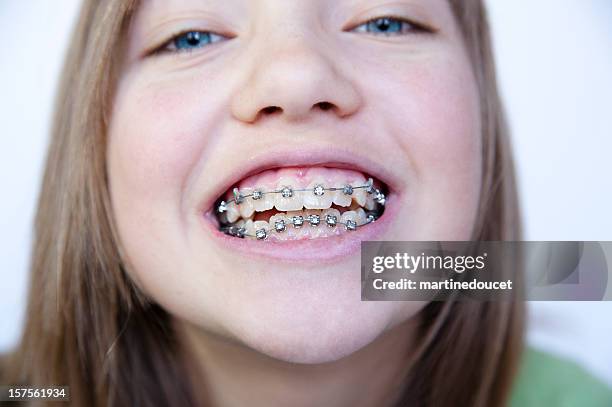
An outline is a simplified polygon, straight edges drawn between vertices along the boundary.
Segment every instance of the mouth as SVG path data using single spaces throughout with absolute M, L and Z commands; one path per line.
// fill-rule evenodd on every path
M 231 183 L 208 210 L 208 214 L 218 230 L 233 239 L 245 239 L 265 243 L 293 241 L 322 240 L 352 234 L 363 235 L 362 230 L 369 228 L 383 216 L 390 192 L 386 183 L 361 169 L 347 164 L 328 164 L 322 164 L 291 166 L 275 166 L 264 169 Z

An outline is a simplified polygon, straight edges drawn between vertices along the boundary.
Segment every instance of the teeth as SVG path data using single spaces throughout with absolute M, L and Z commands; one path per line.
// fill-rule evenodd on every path
M 294 192 L 292 188 L 288 186 L 284 185 L 280 190 L 281 196 L 284 198 L 288 198 L 292 197 Z
M 359 225 L 363 224 L 367 222 L 367 216 L 363 208 L 359 208 L 355 211 L 356 213 L 356 220 Z
M 257 200 L 261 199 L 263 196 L 263 191 L 259 189 L 255 189 L 257 190 L 253 190 L 252 195 L 252 200 L 256 201 Z
M 308 225 L 305 220 L 305 213 L 302 211 L 293 211 L 291 212 L 287 212 L 286 219 L 287 217 L 287 227 L 286 236 L 290 239 L 298 239 L 308 234 Z
M 333 199 L 332 195 L 336 192 L 328 191 L 323 192 L 323 188 L 329 187 L 324 183 L 322 179 L 318 179 L 309 184 L 307 188 L 310 191 L 301 192 L 303 202 L 303 206 L 308 209 L 326 209 L 331 207 Z
M 321 221 L 320 215 L 318 214 L 311 214 L 307 215 L 307 220 L 310 225 L 314 227 L 318 227 L 320 225 Z
M 287 228 L 288 226 L 289 228 L 290 223 L 288 218 L 286 214 L 282 213 L 280 213 L 273 215 L 270 219 L 270 225 L 274 226 L 276 222 L 283 222 Z
M 257 239 L 261 240 L 265 239 L 268 235 L 270 230 L 268 222 L 262 221 L 254 221 L 253 226 L 255 231 L 255 235 Z
M 372 194 L 375 192 L 375 188 L 374 187 L 372 178 L 369 178 L 366 183 L 367 186 L 366 191 L 368 194 Z
M 284 191 L 278 194 L 274 194 L 274 205 L 277 210 L 282 211 L 295 211 L 303 209 L 303 204 L 302 199 L 299 192 L 294 192 L 292 186 L 292 180 L 288 178 L 281 178 L 279 182 L 278 190 Z
M 291 223 L 293 226 L 293 227 L 297 229 L 302 227 L 304 225 L 305 219 L 304 221 L 304 216 L 300 213 L 293 214 L 291 218 Z
M 249 197 L 250 198 L 245 198 L 243 202 L 239 206 L 238 204 L 241 217 L 246 218 L 251 217 L 255 210 L 254 203 L 253 199 Z M 253 193 L 253 190 L 249 188 L 240 189 L 240 193 L 247 196 Z
M 268 222 L 264 221 L 254 221 L 253 224 L 255 230 L 261 229 L 265 229 L 267 230 L 269 229 L 269 225 Z
M 370 194 L 366 194 L 366 200 L 364 206 L 367 210 L 373 210 L 376 206 L 376 204 L 374 196 Z
M 262 197 L 256 200 L 252 200 L 255 211 L 261 212 L 273 209 L 275 205 L 275 196 L 278 194 L 263 193 Z M 261 191 L 265 192 L 264 190 Z
M 358 224 L 357 220 L 358 216 L 356 211 L 347 211 L 342 214 L 341 218 L 341 222 L 343 223 L 346 230 L 356 230 L 357 224 Z
M 357 212 L 355 211 L 347 211 L 343 213 L 340 218 L 341 222 L 346 222 L 347 220 L 356 221 L 357 221 Z
M 367 195 L 368 195 L 365 189 L 361 188 L 359 189 L 355 189 L 353 193 L 353 200 L 360 206 L 365 206 L 365 205 L 367 201 Z
M 339 206 L 345 207 L 349 207 L 351 205 L 352 201 L 352 195 L 348 195 L 346 194 L 341 190 L 339 190 L 331 193 L 333 196 L 333 203 Z
M 293 211 L 305 209 L 329 209 L 333 204 L 343 207 L 350 207 L 354 202 L 359 206 L 364 207 L 369 210 L 375 209 L 377 205 L 384 205 L 386 198 L 382 192 L 374 187 L 372 179 L 364 180 L 354 180 L 349 183 L 331 185 L 322 177 L 317 177 L 305 188 L 301 186 L 294 186 L 299 184 L 296 180 L 285 176 L 280 179 L 276 186 L 266 189 L 258 187 L 237 189 L 232 189 L 232 198 L 228 201 L 221 201 L 216 211 L 221 215 L 229 211 L 232 206 L 239 206 L 238 210 L 243 218 L 248 218 L 255 212 L 262 212 L 276 208 L 279 211 Z M 236 213 L 232 213 L 228 218 L 233 220 Z
M 305 218 L 309 224 L 308 231 L 308 236 L 311 238 L 315 238 L 319 237 L 323 235 L 322 216 L 322 210 L 306 210 L 305 213 Z
M 241 191 L 237 188 L 234 188 L 233 191 L 234 201 L 238 204 L 242 203 L 244 200 L 244 194 L 240 192 Z
M 289 226 L 287 221 L 284 216 L 280 216 L 276 215 L 270 218 L 270 227 L 279 233 L 285 232 L 288 226 Z
M 374 187 L 372 179 L 365 180 L 352 178 L 350 182 L 336 183 L 317 174 L 306 187 L 295 179 L 282 176 L 275 185 L 264 185 L 260 187 L 234 188 L 231 193 L 232 197 L 227 201 L 221 201 L 217 208 L 218 218 L 222 225 L 227 225 L 226 233 L 239 237 L 250 237 L 262 240 L 289 240 L 330 236 L 339 234 L 346 230 L 351 231 L 378 218 L 386 202 L 385 194 Z M 255 212 L 263 212 L 274 209 L 280 212 L 270 217 L 269 221 L 254 220 Z M 331 205 L 351 209 L 342 213 Z
M 246 220 L 242 219 L 229 226 L 226 232 L 236 237 L 249 237 L 261 240 L 285 240 L 308 239 L 337 235 L 346 231 L 353 231 L 371 221 L 363 207 L 348 211 L 341 214 L 337 209 L 294 211 L 276 214 L 270 217 L 269 222 L 261 221 Z
M 269 229 L 274 231 L 273 236 L 282 236 L 283 239 L 289 239 L 294 238 L 297 230 L 292 226 L 291 219 L 287 214 L 283 213 L 279 213 L 271 217 L 269 223 Z M 280 228 L 284 225 L 284 229 Z M 278 224 L 278 229 L 276 228 Z
M 322 215 L 322 219 L 325 221 L 326 220 L 328 216 L 333 217 L 335 217 L 337 223 L 338 222 L 341 220 L 341 216 L 340 212 L 336 209 L 335 209 L 331 208 L 333 209 L 328 209 L 323 211 Z
M 227 219 L 229 223 L 233 223 L 237 221 L 238 220 L 240 216 L 239 205 L 231 204 L 227 206 L 227 211 L 225 212 Z
M 255 235 L 255 229 L 254 222 L 250 219 L 246 221 L 243 226 L 245 228 L 246 232 L 246 234 L 253 236 Z

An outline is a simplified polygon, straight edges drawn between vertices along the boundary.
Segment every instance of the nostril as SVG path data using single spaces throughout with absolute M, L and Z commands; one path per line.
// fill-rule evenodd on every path
M 333 108 L 333 104 L 332 104 L 328 102 L 320 102 L 315 105 L 317 106 L 324 111 L 325 111 L 329 110 Z
M 271 114 L 281 110 L 281 108 L 277 106 L 268 106 L 261 111 L 266 114 Z

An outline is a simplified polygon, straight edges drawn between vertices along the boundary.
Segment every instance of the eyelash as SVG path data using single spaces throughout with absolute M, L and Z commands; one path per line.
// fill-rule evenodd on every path
M 390 15 L 380 17 L 376 17 L 366 21 L 353 28 L 348 32 L 361 32 L 368 33 L 368 31 L 354 31 L 360 27 L 366 27 L 371 24 L 375 24 L 384 20 L 389 20 L 395 23 L 399 23 L 401 27 L 407 26 L 407 32 L 403 32 L 403 28 L 398 34 L 388 34 L 383 32 L 378 34 L 371 34 L 375 36 L 380 36 L 389 37 L 406 35 L 410 33 L 419 34 L 435 33 L 435 30 L 423 24 L 417 23 L 406 18 Z M 171 54 L 184 53 L 190 53 L 198 49 L 217 42 L 219 40 L 200 46 L 187 49 L 182 49 L 176 48 L 176 42 L 187 35 L 192 33 L 196 33 L 200 36 L 214 37 L 215 39 L 219 39 L 225 36 L 209 31 L 202 31 L 190 29 L 181 31 L 173 35 L 165 42 L 160 46 L 147 54 L 150 55 Z M 176 49 L 169 49 L 170 46 L 174 46 Z
M 411 32 L 415 34 L 433 33 L 436 31 L 431 28 L 426 26 L 426 25 L 415 22 L 406 18 L 392 15 L 385 15 L 387 16 L 376 17 L 366 21 L 360 24 L 351 30 L 351 32 L 355 31 L 357 28 L 378 22 L 382 20 L 389 20 L 408 26 L 408 32 Z M 377 35 L 390 36 L 398 36 L 396 35 L 388 35 L 384 33 Z

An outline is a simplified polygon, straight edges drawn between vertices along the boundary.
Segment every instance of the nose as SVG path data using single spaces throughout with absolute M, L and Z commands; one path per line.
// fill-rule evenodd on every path
M 232 99 L 231 107 L 233 116 L 243 122 L 252 123 L 272 115 L 279 115 L 289 121 L 296 122 L 306 120 L 309 115 L 318 114 L 333 114 L 339 117 L 345 117 L 355 113 L 361 104 L 360 95 L 350 79 L 341 73 L 339 63 L 326 55 L 313 44 L 308 44 L 302 39 L 280 47 L 262 47 L 261 52 L 251 58 L 243 80 Z

